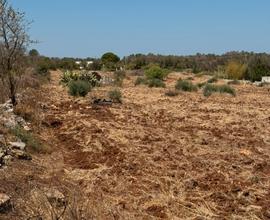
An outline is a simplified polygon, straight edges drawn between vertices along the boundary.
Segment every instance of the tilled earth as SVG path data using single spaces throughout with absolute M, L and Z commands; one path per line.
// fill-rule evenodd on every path
M 135 78 L 129 78 L 122 89 L 123 104 L 114 104 L 110 106 L 94 106 L 90 104 L 91 97 L 103 97 L 110 88 L 106 87 L 99 88 L 83 99 L 73 99 L 68 96 L 66 90 L 59 85 L 59 76 L 54 71 L 52 83 L 45 87 L 44 91 L 50 94 L 45 100 L 46 107 L 44 111 L 47 128 L 41 132 L 41 136 L 54 145 L 55 152 L 51 155 L 51 159 L 42 161 L 44 167 L 52 167 L 48 172 L 50 176 L 60 172 L 64 179 L 75 182 L 94 207 L 97 219 L 264 219 L 270 219 L 270 93 L 268 87 L 257 87 L 253 85 L 236 85 L 237 97 L 227 95 L 215 94 L 208 98 L 204 98 L 201 91 L 196 93 L 183 93 L 175 97 L 166 97 L 164 89 L 150 89 L 144 86 L 133 87 Z M 167 88 L 173 87 L 179 76 L 188 77 L 180 74 L 172 74 L 167 81 Z M 194 80 L 203 81 L 203 77 Z

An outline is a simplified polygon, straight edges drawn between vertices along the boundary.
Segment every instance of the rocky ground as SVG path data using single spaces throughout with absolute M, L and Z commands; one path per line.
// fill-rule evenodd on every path
M 45 154 L 32 154 L 32 161 L 13 160 L 9 166 L 0 170 L 0 214 L 2 201 L 10 211 L 0 215 L 0 219 L 25 219 L 30 216 L 37 220 L 40 215 L 45 219 L 51 219 L 46 211 L 55 212 L 64 219 L 83 219 L 79 213 L 84 211 L 84 219 L 270 219 L 270 93 L 268 87 L 258 87 L 246 84 L 236 85 L 237 96 L 215 94 L 208 98 L 204 98 L 201 91 L 194 93 L 183 93 L 175 97 L 164 96 L 166 89 L 150 89 L 144 86 L 133 87 L 135 78 L 130 77 L 126 80 L 122 89 L 123 103 L 103 106 L 94 106 L 90 104 L 93 97 L 105 97 L 110 87 L 102 87 L 95 90 L 86 98 L 75 99 L 68 96 L 66 89 L 59 85 L 59 72 L 53 72 L 51 84 L 43 86 L 41 107 L 42 125 L 29 125 L 34 132 L 52 148 L 52 152 Z M 175 73 L 169 76 L 166 83 L 168 88 L 173 87 L 179 77 L 186 78 L 192 76 Z M 204 77 L 194 77 L 194 81 L 201 82 L 208 78 Z M 57 201 L 57 208 L 52 208 L 50 200 Z M 60 207 L 69 207 L 62 216 Z M 69 213 L 77 213 L 76 218 Z

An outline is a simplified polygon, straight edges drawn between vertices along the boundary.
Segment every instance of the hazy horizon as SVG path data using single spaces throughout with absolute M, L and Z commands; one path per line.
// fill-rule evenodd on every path
M 270 34 L 269 15 L 270 2 L 266 0 L 242 0 L 236 1 L 230 0 L 222 1 L 206 0 L 202 1 L 190 0 L 178 0 L 158 1 L 150 0 L 146 2 L 141 0 L 133 1 L 116 0 L 112 2 L 79 0 L 75 1 L 54 1 L 50 0 L 44 1 L 28 0 L 24 1 L 12 0 L 13 6 L 25 12 L 29 20 L 34 20 L 29 33 L 33 39 L 41 42 L 32 46 L 42 54 L 51 57 L 76 57 L 80 58 L 91 57 L 99 57 L 106 52 L 111 51 L 122 57 L 127 55 L 140 53 L 145 54 L 152 53 L 166 55 L 193 55 L 197 53 L 208 54 L 222 54 L 229 51 L 270 52 L 269 36 Z

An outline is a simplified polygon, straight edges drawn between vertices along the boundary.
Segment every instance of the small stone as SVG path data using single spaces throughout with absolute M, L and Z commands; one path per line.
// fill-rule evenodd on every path
M 26 131 L 31 131 L 31 128 L 29 126 L 25 125 L 24 127 L 23 125 L 23 129 Z
M 61 207 L 65 205 L 66 204 L 66 200 L 64 195 L 59 190 L 55 189 L 46 189 L 45 192 L 45 194 L 48 200 L 51 204 L 55 204 L 59 207 Z
M 11 200 L 9 196 L 5 194 L 0 193 L 0 213 L 6 213 L 10 211 L 12 209 Z
M 10 161 L 12 161 L 12 156 L 10 155 L 5 155 L 2 159 L 3 165 L 9 165 Z
M 12 150 L 12 155 L 17 158 L 21 160 L 32 160 L 31 154 L 30 156 L 28 153 L 27 153 L 23 151 L 19 150 Z
M 11 148 L 20 150 L 24 151 L 26 146 L 27 145 L 23 142 L 9 142 L 9 143 L 11 147 Z

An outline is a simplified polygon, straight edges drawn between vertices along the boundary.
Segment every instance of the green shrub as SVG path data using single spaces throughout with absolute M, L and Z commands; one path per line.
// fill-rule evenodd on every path
M 150 66 L 145 72 L 145 75 L 147 79 L 155 79 L 164 80 L 164 79 L 167 75 L 167 71 L 158 66 L 154 65 Z
M 197 86 L 199 88 L 205 87 L 204 86 L 208 83 L 206 82 L 200 82 L 202 83 L 198 83 Z
M 218 92 L 218 86 L 216 85 L 210 84 L 206 84 L 203 91 L 204 96 L 208 97 L 212 95 L 212 93 L 217 92 Z
M 87 82 L 88 83 L 93 87 L 97 86 L 99 82 L 99 80 L 95 74 L 91 72 L 85 71 L 78 73 L 80 72 L 68 71 L 64 71 L 61 77 L 61 81 L 60 81 L 62 84 L 67 85 L 72 81 L 78 81 L 78 80 Z
M 209 83 L 214 83 L 218 82 L 218 78 L 215 76 L 211 78 L 206 82 Z
M 94 87 L 98 85 L 99 81 L 99 80 L 95 74 L 91 72 L 86 71 L 82 72 L 82 73 L 78 75 L 78 80 L 84 81 L 90 84 L 92 88 L 93 87 Z M 98 74 L 97 72 L 96 74 Z
M 268 58 L 266 56 L 262 55 L 260 56 L 255 56 L 250 59 L 248 66 L 248 70 L 245 76 L 245 79 L 253 81 L 261 81 L 263 75 L 264 76 L 270 76 L 270 62 Z
M 75 80 L 71 81 L 68 85 L 69 90 L 69 94 L 73 96 L 80 96 L 84 97 L 90 92 L 92 87 L 91 87 L 90 83 L 89 83 L 85 81 L 79 80 L 73 81 Z
M 164 88 L 167 86 L 165 84 L 162 80 L 155 78 L 151 79 L 150 78 L 147 82 L 147 83 L 150 88 L 154 87 L 158 88 L 159 87 Z
M 198 89 L 196 85 L 195 85 L 191 82 L 187 80 L 178 80 L 175 86 L 175 89 L 178 90 L 189 92 L 197 91 Z
M 108 97 L 114 102 L 118 103 L 122 103 L 122 94 L 120 90 L 119 89 L 115 89 L 108 92 Z
M 71 71 L 67 71 L 63 72 L 63 73 L 61 77 L 61 83 L 63 83 L 65 85 L 69 84 L 71 81 L 77 81 L 79 79 L 79 75 L 75 72 Z
M 165 95 L 170 97 L 174 97 L 179 95 L 179 92 L 175 90 L 169 90 L 165 92 Z
M 230 86 L 225 84 L 226 85 L 220 85 L 219 88 L 219 92 L 222 93 L 226 93 L 230 94 L 234 96 L 236 95 L 235 89 L 231 87 Z
M 26 131 L 22 128 L 20 126 L 16 126 L 15 128 L 10 131 L 23 142 L 26 144 L 28 150 L 36 152 L 42 153 L 40 152 L 44 153 L 48 152 L 48 148 L 36 137 L 31 133 L 27 131 Z
M 228 85 L 220 85 L 206 84 L 206 86 L 204 88 L 203 92 L 204 96 L 208 97 L 212 95 L 212 93 L 216 93 L 217 92 L 222 93 L 226 93 L 230 94 L 234 96 L 236 95 L 234 88 L 233 88 Z
M 135 82 L 135 86 L 140 85 L 146 85 L 147 84 L 147 80 L 143 77 L 137 77 L 137 78 Z

